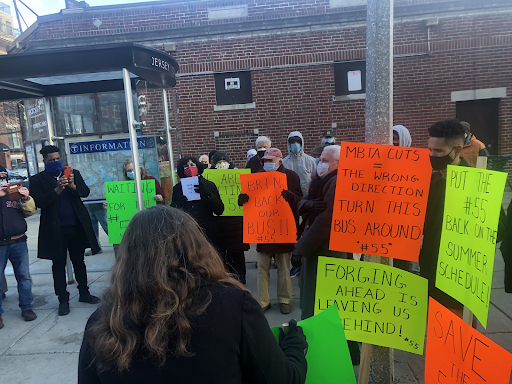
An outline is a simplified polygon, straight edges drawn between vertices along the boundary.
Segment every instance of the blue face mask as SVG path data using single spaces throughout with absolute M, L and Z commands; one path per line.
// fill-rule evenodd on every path
M 290 145 L 290 151 L 295 154 L 298 154 L 301 150 L 301 145 L 297 143 L 294 143 Z
M 134 172 L 127 172 L 127 177 L 132 180 L 134 180 Z
M 265 163 L 263 167 L 266 172 L 269 171 L 274 171 L 276 168 L 276 164 L 274 163 Z
M 316 158 L 315 161 L 317 166 L 319 164 L 320 160 L 320 158 Z
M 51 174 L 56 175 L 60 174 L 61 173 L 63 168 L 62 166 L 62 162 L 63 161 L 60 160 L 56 161 L 45 163 L 45 170 Z
M 330 144 L 330 145 L 334 144 L 334 139 L 332 138 L 325 138 L 324 140 L 324 144 Z

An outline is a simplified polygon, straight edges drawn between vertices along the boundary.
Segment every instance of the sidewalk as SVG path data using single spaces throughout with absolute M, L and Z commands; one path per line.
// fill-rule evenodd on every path
M 29 228 L 27 233 L 29 253 L 33 283 L 34 309 L 38 316 L 37 320 L 27 323 L 21 318 L 16 288 L 16 283 L 11 265 L 6 268 L 6 274 L 9 290 L 3 302 L 5 327 L 0 332 L 0 380 L 2 384 L 31 384 L 76 383 L 78 355 L 86 322 L 96 306 L 78 302 L 77 284 L 69 285 L 71 314 L 59 318 L 57 314 L 58 301 L 54 294 L 50 261 L 36 259 L 37 235 L 39 224 L 39 214 L 27 219 Z M 512 352 L 512 296 L 505 293 L 503 287 L 504 264 L 499 251 L 496 256 L 488 326 L 486 331 L 480 324 L 478 329 L 507 350 Z M 109 272 L 114 262 L 113 250 L 104 234 L 101 230 L 100 238 L 104 251 L 101 255 L 86 257 L 91 294 L 100 296 L 109 283 Z M 395 383 L 412 384 L 423 384 L 424 357 L 395 350 Z M 272 309 L 265 313 L 271 327 L 279 325 L 293 318 L 300 319 L 298 280 L 293 278 L 294 298 L 292 302 L 293 312 L 289 315 L 281 315 L 276 297 L 277 270 L 271 269 L 271 297 Z M 256 255 L 254 246 L 247 254 L 247 285 L 251 292 L 256 292 L 257 271 L 255 267 Z

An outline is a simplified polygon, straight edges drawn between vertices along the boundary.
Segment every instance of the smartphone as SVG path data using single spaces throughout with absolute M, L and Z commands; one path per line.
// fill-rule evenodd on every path
M 7 194 L 8 192 L 8 199 L 11 200 L 15 200 L 21 198 L 22 198 L 22 196 L 18 191 L 22 186 L 22 182 L 16 182 L 8 184 L 7 183 L 6 190 Z
M 68 180 L 69 180 L 69 176 L 70 176 L 72 172 L 72 168 L 68 166 L 65 166 L 64 169 L 64 177 Z

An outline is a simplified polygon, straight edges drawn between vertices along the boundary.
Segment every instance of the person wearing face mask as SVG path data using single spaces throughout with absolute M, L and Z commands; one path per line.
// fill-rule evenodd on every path
M 156 194 L 153 199 L 159 204 L 164 204 L 165 200 L 165 192 L 156 178 L 151 176 L 147 174 L 146 170 L 141 166 L 140 168 L 141 176 L 141 180 L 155 180 L 155 186 Z M 135 175 L 133 169 L 133 159 L 126 159 L 123 166 L 123 172 L 124 180 L 126 181 L 135 179 Z
M 54 282 L 55 293 L 58 297 L 59 303 L 58 315 L 63 316 L 69 314 L 69 294 L 66 289 L 67 285 L 65 270 L 68 251 L 72 263 L 76 280 L 78 284 L 79 301 L 94 304 L 99 303 L 100 299 L 90 294 L 87 282 L 87 273 L 84 261 L 84 253 L 86 248 L 91 248 L 92 254 L 96 254 L 100 251 L 87 209 L 81 199 L 87 197 L 90 191 L 78 170 L 73 170 L 69 178 L 64 177 L 62 162 L 60 157 L 59 148 L 51 145 L 42 148 L 40 152 L 46 169 L 30 178 L 30 192 L 35 201 L 37 207 L 41 208 L 41 212 L 38 243 L 38 258 L 52 260 L 52 270 Z
M 247 152 L 247 161 L 248 161 L 256 155 L 257 155 L 257 151 L 254 149 L 249 149 Z
M 288 140 L 288 149 L 289 155 L 283 159 L 283 164 L 286 168 L 294 171 L 299 176 L 301 184 L 301 188 L 304 196 L 308 193 L 310 182 L 316 171 L 316 162 L 314 158 L 304 153 L 304 142 L 302 134 L 297 131 L 289 133 Z
M 18 189 L 21 198 L 11 200 L 5 190 L 7 186 L 7 170 L 2 166 L 0 166 L 0 223 L 0 277 L 5 280 L 4 272 L 9 259 L 13 267 L 16 278 L 19 297 L 19 305 L 21 309 L 21 315 L 25 321 L 34 321 L 37 317 L 33 310 L 33 298 L 31 290 L 32 285 L 29 268 L 29 260 L 26 235 L 27 225 L 25 218 L 30 216 L 37 212 L 34 200 L 30 197 L 28 189 L 24 187 Z M 4 327 L 2 316 L 3 311 L 2 304 L 4 289 L 2 284 L 0 291 L 0 329 Z
M 173 194 L 170 206 L 180 209 L 184 211 L 193 217 L 204 231 L 207 238 L 213 243 L 217 239 L 218 231 L 214 219 L 214 214 L 219 215 L 223 213 L 224 209 L 224 205 L 221 199 L 216 185 L 212 182 L 205 179 L 202 175 L 205 168 L 204 164 L 199 162 L 195 157 L 187 156 L 179 160 L 177 167 L 177 173 L 180 179 L 197 176 L 199 184 L 195 187 L 195 191 L 199 193 L 201 198 L 200 200 L 190 201 L 184 196 L 181 182 L 177 183 L 173 188 Z
M 461 123 L 465 129 L 465 139 L 463 148 L 461 152 L 461 157 L 472 167 L 476 167 L 477 159 L 480 156 L 489 156 L 489 153 L 484 143 L 477 139 L 470 131 L 470 123 L 463 121 Z
M 293 267 L 302 267 L 301 274 L 301 298 L 302 320 L 314 315 L 314 298 L 316 283 L 316 268 L 319 255 L 330 256 L 334 254 L 329 249 L 329 242 L 331 222 L 339 160 L 340 146 L 325 146 L 320 157 L 320 161 L 316 169 L 317 177 L 313 179 L 307 195 L 302 198 L 298 205 L 298 213 L 306 223 L 304 232 L 301 238 L 294 247 L 291 260 Z M 338 258 L 342 256 L 337 251 L 334 255 Z
M 204 154 L 199 157 L 199 162 L 203 163 L 204 164 L 204 168 L 206 169 L 210 168 L 210 164 L 208 155 Z
M 241 283 L 246 284 L 246 275 L 245 254 L 250 248 L 249 244 L 243 243 L 243 217 L 229 216 L 215 216 L 214 221 L 215 225 L 219 230 L 214 243 L 222 257 L 228 271 L 236 275 Z M 212 170 L 234 169 L 228 154 L 222 151 L 217 151 L 212 157 Z
M 432 174 L 423 231 L 423 240 L 419 258 L 421 276 L 428 280 L 429 295 L 446 307 L 462 314 L 462 305 L 450 296 L 435 287 L 435 279 L 443 221 L 446 184 L 447 165 L 464 166 L 470 166 L 460 155 L 464 144 L 465 130 L 461 123 L 454 118 L 434 123 L 429 129 L 429 140 L 428 144 L 431 164 L 434 171 Z
M 273 257 L 277 265 L 278 280 L 277 285 L 277 296 L 281 313 L 286 314 L 291 313 L 292 287 L 290 273 L 290 259 L 294 244 L 290 243 L 271 243 L 267 244 L 257 244 L 258 264 L 258 298 L 264 312 L 271 308 L 269 293 L 269 282 L 271 261 Z M 293 171 L 284 167 L 282 154 L 280 150 L 276 148 L 270 148 L 262 158 L 264 163 L 263 168 L 263 172 L 280 172 L 286 174 L 288 190 L 281 190 L 281 195 L 285 201 L 289 204 L 298 225 L 297 205 L 302 197 L 301 185 L 299 176 Z M 249 201 L 249 197 L 246 193 L 239 196 L 239 206 Z
M 324 132 L 321 140 L 321 144 L 313 149 L 311 156 L 316 159 L 316 163 L 317 165 L 320 161 L 319 159 L 321 154 L 326 146 L 333 145 L 335 144 L 336 139 L 334 135 L 334 132 L 330 130 Z
M 245 168 L 251 168 L 251 173 L 255 173 L 260 172 L 263 168 L 262 158 L 267 150 L 271 147 L 271 140 L 265 136 L 261 136 L 256 139 L 255 146 L 256 144 L 257 155 L 253 156 L 247 163 Z
M 298 205 L 298 213 L 306 223 L 304 233 L 295 245 L 292 253 L 291 262 L 293 268 L 301 267 L 301 287 L 300 298 L 302 314 L 301 318 L 306 319 L 314 315 L 315 296 L 317 272 L 318 257 L 323 256 L 339 258 L 347 258 L 348 254 L 344 252 L 336 252 L 329 250 L 330 233 L 340 153 L 340 145 L 329 145 L 323 148 L 316 170 L 317 177 L 312 180 L 308 194 L 301 199 Z M 359 364 L 360 356 L 358 343 L 349 341 L 348 343 L 353 365 Z
M 393 145 L 396 146 L 407 147 L 411 147 L 412 139 L 409 131 L 405 126 L 401 125 L 397 125 L 393 126 Z

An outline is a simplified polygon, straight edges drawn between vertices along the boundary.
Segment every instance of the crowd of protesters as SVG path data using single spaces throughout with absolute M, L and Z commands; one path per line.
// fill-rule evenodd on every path
M 188 201 L 180 183 L 174 185 L 170 207 L 163 206 L 164 192 L 155 178 L 157 207 L 138 213 L 132 220 L 117 251 L 111 282 L 98 310 L 89 318 L 80 355 L 79 383 L 136 382 L 136 376 L 155 383 L 172 374 L 174 378 L 186 377 L 189 382 L 205 381 L 239 383 L 248 375 L 266 382 L 303 383 L 305 379 L 307 342 L 297 322 L 291 321 L 288 333 L 282 332 L 279 345 L 270 341 L 273 337 L 262 313 L 270 309 L 269 281 L 272 259 L 277 267 L 277 298 L 281 313 L 289 315 L 293 296 L 291 278 L 300 274 L 300 306 L 302 320 L 313 316 L 318 256 L 359 259 L 360 255 L 329 250 L 329 240 L 340 155 L 340 148 L 332 131 L 326 131 L 310 155 L 306 154 L 303 134 L 294 130 L 287 136 L 287 156 L 265 136 L 258 137 L 253 148 L 248 150 L 246 167 L 251 173 L 280 172 L 286 176 L 287 188 L 279 192 L 294 214 L 297 226 L 297 242 L 291 243 L 257 244 L 257 302 L 246 289 L 245 253 L 250 248 L 243 240 L 243 217 L 221 216 L 225 208 L 216 185 L 202 176 L 203 172 L 236 168 L 228 153 L 215 150 L 200 156 L 184 156 L 177 164 L 177 174 L 181 180 L 191 177 L 199 177 L 195 188 L 200 200 Z M 65 274 L 67 252 L 73 264 L 81 302 L 96 304 L 101 300 L 89 292 L 84 254 L 87 247 L 93 255 L 102 252 L 97 239 L 98 223 L 104 224 L 102 206 L 87 210 L 81 199 L 88 196 L 89 190 L 78 170 L 65 175 L 58 147 L 46 146 L 41 151 L 46 170 L 30 178 L 30 191 L 20 187 L 18 200 L 9 200 L 3 187 L 5 170 L 0 169 L 1 238 L 0 249 L 1 278 L 8 259 L 12 263 L 18 284 L 20 309 L 26 322 L 36 318 L 33 308 L 24 218 L 41 208 L 37 257 L 51 260 L 55 292 L 59 302 L 58 315 L 70 313 Z M 484 145 L 471 134 L 469 124 L 452 119 L 437 122 L 430 127 L 428 147 L 433 171 L 425 220 L 419 272 L 429 282 L 429 295 L 454 311 L 460 310 L 460 304 L 436 288 L 434 283 L 443 217 L 447 165 L 475 167 L 477 157 L 487 155 Z M 398 124 L 393 129 L 393 145 L 409 147 L 414 143 L 407 128 Z M 511 275 L 511 241 L 504 241 L 502 247 L 506 263 L 507 276 Z M 124 180 L 133 180 L 133 161 L 127 160 L 123 167 Z M 359 351 L 357 343 L 349 343 L 353 363 L 358 365 Z M 250 201 L 249 195 L 239 194 L 238 205 L 242 206 Z M 415 269 L 408 263 L 395 265 L 406 270 Z M 153 179 L 141 168 L 142 179 Z M 512 281 L 507 281 L 506 292 L 512 291 Z M 0 329 L 3 324 L 0 298 Z M 511 225 L 506 228 L 510 240 Z

